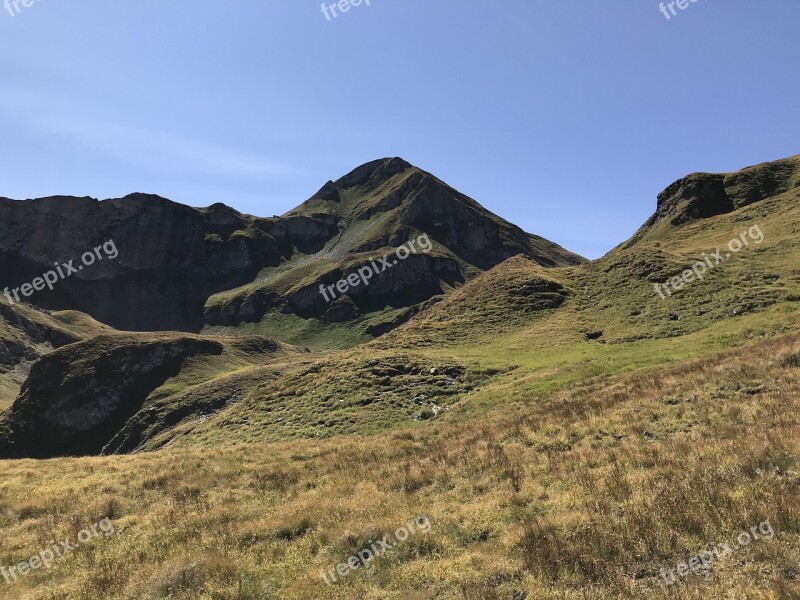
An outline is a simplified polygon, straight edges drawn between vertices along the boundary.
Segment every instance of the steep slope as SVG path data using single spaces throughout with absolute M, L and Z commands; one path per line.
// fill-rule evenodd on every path
M 363 224 L 357 236 L 342 236 L 326 250 L 330 254 L 363 252 L 401 245 L 410 239 L 414 232 L 425 232 L 462 261 L 483 270 L 491 267 L 514 255 L 523 254 L 543 266 L 579 264 L 583 259 L 540 237 L 528 234 L 494 214 L 432 175 L 397 157 L 369 162 L 336 181 L 330 181 L 314 196 L 286 215 L 297 216 L 323 213 L 333 215 L 341 222 Z
M 51 352 L 34 363 L 18 397 L 11 408 L 0 415 L 0 458 L 21 457 L 47 458 L 53 456 L 95 454 L 133 451 L 153 437 L 189 418 L 204 418 L 241 399 L 242 391 L 235 373 L 303 352 L 264 338 L 207 338 L 186 334 L 113 334 L 101 335 Z
M 251 281 L 265 265 L 277 265 L 283 257 L 298 251 L 313 252 L 336 232 L 335 224 L 326 216 L 262 219 L 241 214 L 221 204 L 202 209 L 190 208 L 153 195 L 133 194 L 121 199 L 98 201 L 90 198 L 56 197 L 24 201 L 0 200 L 0 269 L 4 284 L 12 290 L 71 260 L 78 271 L 56 282 L 52 290 L 45 288 L 24 299 L 44 308 L 80 310 L 117 329 L 198 331 L 202 327 L 203 305 L 211 294 Z M 96 247 L 98 252 L 91 265 L 83 265 L 82 258 L 87 251 L 90 257 Z
M 336 222 L 339 232 L 312 256 L 296 255 L 275 268 L 265 269 L 253 284 L 216 295 L 206 306 L 206 321 L 210 327 L 248 323 L 262 323 L 245 330 L 273 334 L 275 329 L 291 331 L 297 341 L 316 346 L 354 344 L 331 342 L 345 330 L 352 332 L 347 340 L 365 341 L 397 326 L 425 307 L 424 303 L 451 290 L 506 259 L 520 254 L 545 267 L 580 264 L 583 259 L 540 237 L 527 234 L 428 173 L 398 158 L 375 160 L 326 185 L 311 198 L 285 216 L 291 218 L 325 215 Z M 421 236 L 430 241 L 432 248 L 414 252 L 405 260 L 399 261 L 369 284 L 353 289 L 331 302 L 320 294 L 319 287 L 331 285 Z M 302 324 L 291 316 L 303 317 Z

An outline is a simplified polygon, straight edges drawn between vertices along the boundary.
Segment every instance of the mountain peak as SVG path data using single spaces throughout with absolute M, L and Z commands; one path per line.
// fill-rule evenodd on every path
M 334 181 L 330 180 L 310 198 L 326 201 L 341 202 L 341 197 L 338 191 L 368 184 L 373 188 L 377 187 L 395 175 L 416 167 L 398 157 L 373 160 L 357 167 L 345 175 Z
M 410 163 L 398 157 L 373 160 L 358 167 L 335 182 L 338 187 L 347 188 L 365 184 L 372 180 L 380 181 L 388 179 L 397 174 L 409 169 L 414 168 Z

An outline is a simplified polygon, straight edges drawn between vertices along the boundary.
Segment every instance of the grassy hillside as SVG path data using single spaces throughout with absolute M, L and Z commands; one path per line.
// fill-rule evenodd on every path
M 6 541 L 0 553 L 0 563 L 10 565 L 104 517 L 111 518 L 116 533 L 80 548 L 55 566 L 0 587 L 0 597 L 23 600 L 51 598 L 196 599 L 417 598 L 421 599 L 604 598 L 788 598 L 797 597 L 800 539 L 798 399 L 800 395 L 800 337 L 791 334 L 660 370 L 607 377 L 532 401 L 521 400 L 478 421 L 447 423 L 376 437 L 254 445 L 235 442 L 221 447 L 165 451 L 135 456 L 3 462 L 2 506 Z M 710 544 L 729 540 L 768 519 L 775 537 L 759 540 L 714 563 L 705 575 L 690 575 L 669 588 L 658 572 L 688 560 Z M 380 558 L 328 587 L 319 575 L 420 515 L 428 517 L 431 531 L 416 533 Z
M 281 344 L 267 338 L 235 337 L 209 337 L 172 333 L 125 333 L 113 332 L 71 344 L 50 353 L 32 365 L 30 374 L 12 408 L 0 414 L 0 456 L 47 458 L 53 456 L 130 452 L 142 447 L 163 432 L 187 421 L 204 420 L 242 399 L 244 385 L 254 382 L 246 373 L 259 366 L 261 375 L 265 364 L 272 373 L 279 373 L 286 363 L 305 353 L 302 349 Z
M 800 256 L 795 242 L 800 231 L 800 198 L 795 157 L 729 174 L 688 176 L 660 194 L 657 212 L 635 236 L 596 262 L 546 267 L 525 254 L 510 257 L 413 311 L 392 331 L 370 342 L 366 321 L 351 320 L 344 326 L 275 312 L 238 328 L 209 330 L 202 335 L 102 333 L 76 312 L 46 317 L 82 341 L 54 352 L 37 364 L 76 365 L 57 385 L 35 385 L 41 403 L 50 394 L 72 411 L 80 409 L 84 381 L 105 387 L 88 395 L 107 404 L 132 368 L 175 345 L 199 344 L 202 351 L 179 356 L 180 366 L 147 391 L 108 449 L 133 455 L 0 462 L 0 515 L 6 535 L 0 566 L 17 564 L 48 544 L 108 516 L 116 533 L 80 548 L 54 566 L 0 586 L 0 598 L 40 600 L 149 599 L 253 600 L 295 598 L 475 600 L 658 598 L 800 598 Z M 319 575 L 424 514 L 431 531 L 417 531 L 383 556 L 328 585 Z M 671 585 L 660 575 L 717 544 L 733 541 L 734 551 Z M 352 183 L 325 188 L 306 206 L 310 212 L 327 211 L 335 201 L 350 211 L 375 209 L 346 196 Z M 288 290 L 321 275 L 326 262 L 311 262 L 270 272 L 271 282 Z M 729 257 L 678 285 L 674 280 L 718 249 Z M 737 535 L 768 521 L 774 534 L 738 548 Z M 146 357 L 127 363 L 114 358 L 133 349 Z M 311 350 L 264 338 L 306 340 Z M 398 318 L 392 307 L 368 318 Z M 656 288 L 667 283 L 671 292 L 662 298 Z

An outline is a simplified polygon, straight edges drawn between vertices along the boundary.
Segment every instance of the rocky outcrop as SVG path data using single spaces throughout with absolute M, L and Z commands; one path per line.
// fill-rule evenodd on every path
M 338 281 L 345 280 L 352 274 L 357 274 L 360 267 L 368 265 L 369 261 L 354 267 L 339 267 L 332 269 L 313 283 L 284 295 L 262 288 L 233 297 L 229 302 L 208 307 L 205 318 L 208 325 L 237 325 L 247 322 L 257 322 L 267 311 L 274 310 L 295 314 L 304 318 L 315 318 L 334 323 L 347 321 L 386 307 L 411 307 L 443 293 L 442 285 L 455 286 L 465 281 L 456 261 L 451 258 L 417 254 L 409 257 L 369 280 L 368 285 L 360 283 L 349 289 L 344 296 L 336 291 L 332 299 L 328 291 L 328 299 L 320 293 L 320 286 L 335 286 Z
M 656 213 L 654 217 L 654 223 L 668 218 L 672 225 L 679 225 L 692 220 L 711 217 L 730 212 L 734 210 L 733 202 L 727 194 L 725 188 L 723 175 L 702 174 L 698 173 L 676 181 L 658 195 Z
M 759 164 L 733 173 L 722 174 L 694 173 L 674 182 L 658 195 L 656 213 L 645 223 L 645 227 L 651 227 L 666 220 L 675 227 L 694 220 L 707 218 L 728 213 L 787 191 L 800 186 L 800 155 L 772 162 Z
M 330 272 L 318 283 L 305 287 L 291 295 L 288 299 L 289 305 L 293 312 L 304 317 L 319 317 L 335 322 L 352 318 L 387 307 L 409 307 L 425 301 L 432 297 L 443 293 L 442 286 L 444 282 L 451 287 L 464 282 L 464 278 L 456 261 L 449 258 L 418 254 L 412 255 L 376 276 L 365 285 L 360 283 L 346 292 L 347 304 L 328 303 L 319 291 L 319 285 L 333 285 L 340 280 L 345 280 L 352 274 L 357 274 L 359 268 L 339 269 Z M 342 305 L 350 308 L 342 310 Z
M 180 372 L 183 361 L 192 356 L 222 354 L 223 346 L 217 341 L 191 336 L 131 336 L 105 335 L 65 347 L 46 355 L 33 364 L 28 378 L 13 406 L 2 415 L 4 435 L 0 436 L 0 458 L 30 457 L 43 458 L 56 456 L 98 454 L 117 433 L 122 425 L 141 408 L 144 401 L 152 391 Z

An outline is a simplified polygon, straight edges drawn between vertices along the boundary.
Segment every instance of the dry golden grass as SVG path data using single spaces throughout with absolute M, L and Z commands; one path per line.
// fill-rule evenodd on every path
M 0 581 L 0 597 L 21 600 L 172 599 L 239 600 L 330 598 L 506 599 L 543 598 L 799 598 L 800 562 L 800 475 L 798 468 L 800 398 L 799 335 L 794 334 L 727 353 L 657 370 L 598 379 L 569 391 L 510 405 L 478 421 L 434 422 L 429 427 L 365 437 L 269 444 L 231 444 L 214 449 L 179 449 L 132 456 L 1 462 L 0 517 L 4 533 L 0 565 L 11 566 L 106 516 L 114 520 L 115 535 L 91 541 L 48 570 L 40 569 L 10 585 Z M 768 518 L 776 531 L 775 539 L 758 541 L 713 564 L 709 577 L 690 575 L 669 588 L 658 575 L 660 567 L 673 568 L 712 543 L 728 540 Z M 318 575 L 421 513 L 430 518 L 431 533 L 420 533 L 329 588 Z

